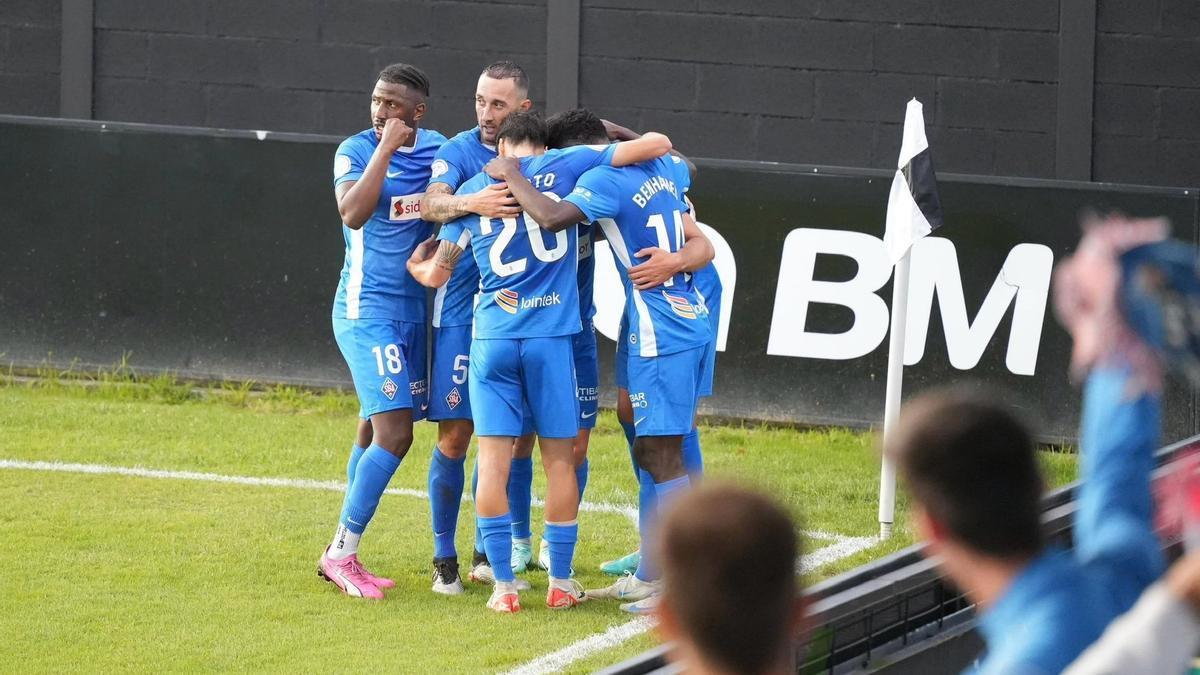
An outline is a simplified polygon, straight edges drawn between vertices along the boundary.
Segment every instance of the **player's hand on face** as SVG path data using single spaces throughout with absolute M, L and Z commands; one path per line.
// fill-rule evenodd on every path
M 484 188 L 472 196 L 472 207 L 470 211 L 489 218 L 497 218 L 514 217 L 521 212 L 520 206 L 515 198 L 510 194 L 506 183 L 497 183 Z
M 432 257 L 440 244 L 434 235 L 417 245 L 410 257 L 410 261 L 414 263 L 420 263 Z
M 678 255 L 657 247 L 651 247 L 640 250 L 635 254 L 637 258 L 648 258 L 629 269 L 629 277 L 635 288 L 639 290 L 645 290 L 661 285 L 681 270 Z
M 485 173 L 491 178 L 499 180 L 505 180 L 509 171 L 519 170 L 519 160 L 509 157 L 496 157 L 489 162 L 484 168 Z
M 398 118 L 392 118 L 385 121 L 380 143 L 385 149 L 394 152 L 405 144 L 413 133 L 413 129 L 407 125 L 404 121 Z

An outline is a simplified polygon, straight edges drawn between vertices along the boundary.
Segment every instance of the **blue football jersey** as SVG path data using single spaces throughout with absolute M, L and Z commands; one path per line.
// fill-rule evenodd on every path
M 431 235 L 431 225 L 420 218 L 420 201 L 429 178 L 435 154 L 447 139 L 436 131 L 418 128 L 413 146 L 401 148 L 390 159 L 379 200 L 370 218 L 357 231 L 343 225 L 345 259 L 333 306 L 333 317 L 349 319 L 380 319 L 425 322 L 426 290 L 407 273 L 406 262 L 416 245 Z M 359 180 L 378 144 L 374 129 L 367 129 L 343 141 L 336 152 L 334 164 L 334 185 Z
M 655 247 L 674 252 L 680 250 L 684 242 L 682 215 L 688 208 L 681 200 L 683 175 L 677 166 L 682 163 L 676 158 L 669 156 L 624 168 L 602 167 L 590 171 L 580 178 L 567 200 L 579 207 L 586 217 L 599 225 L 607 238 L 626 286 L 627 300 L 626 312 L 629 328 L 626 338 L 633 353 L 647 357 L 669 354 L 703 345 L 710 339 L 711 332 L 707 309 L 695 291 L 691 274 L 679 273 L 657 287 L 641 291 L 634 289 L 628 278 L 628 269 L 640 262 L 635 253 L 643 249 Z
M 444 183 L 456 191 L 465 181 L 478 174 L 489 161 L 498 155 L 495 146 L 483 144 L 480 139 L 480 131 L 478 126 L 454 136 L 439 149 L 432 164 L 429 184 Z M 433 325 L 439 327 L 447 326 L 470 325 L 472 321 L 475 295 L 479 287 L 479 269 L 470 255 L 464 255 L 460 260 L 447 284 L 436 291 L 433 310 Z
M 579 288 L 580 318 L 585 325 L 593 318 L 596 313 L 594 297 L 595 261 L 593 254 L 595 239 L 595 228 L 593 223 L 580 223 L 577 227 L 578 249 L 577 283 Z
M 557 233 L 547 232 L 523 213 L 514 218 L 492 219 L 471 214 L 446 224 L 439 234 L 439 239 L 455 242 L 472 253 L 481 273 L 480 291 L 474 315 L 474 334 L 477 339 L 548 337 L 568 335 L 580 332 L 577 228 L 569 227 Z M 592 168 L 611 164 L 614 145 L 577 146 L 521 159 L 521 171 L 536 188 L 559 199 L 570 192 L 579 176 Z M 482 172 L 464 183 L 458 192 L 471 193 L 496 182 Z

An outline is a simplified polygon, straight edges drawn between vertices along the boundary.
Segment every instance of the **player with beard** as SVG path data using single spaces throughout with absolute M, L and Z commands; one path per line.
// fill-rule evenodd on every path
M 438 440 L 433 452 L 428 481 L 434 539 L 433 591 L 445 594 L 461 594 L 455 535 L 465 478 L 464 465 L 474 427 L 469 382 L 469 364 L 474 301 L 481 277 L 472 257 L 464 255 L 447 284 L 437 289 L 433 309 L 429 418 L 438 422 Z M 492 218 L 513 217 L 520 211 L 502 182 L 469 194 L 455 195 L 458 188 L 497 156 L 496 144 L 499 128 L 511 113 L 530 109 L 528 76 L 520 66 L 508 60 L 486 65 L 478 79 L 475 94 L 477 127 L 458 133 L 439 150 L 433 163 L 430 181 L 422 200 L 422 215 L 431 222 L 445 223 L 471 213 Z M 532 480 L 532 437 L 524 437 L 517 444 L 511 471 L 520 484 L 523 475 Z M 483 550 L 481 535 L 477 530 L 470 579 L 490 584 L 495 579 Z M 514 490 L 515 510 L 529 513 L 530 491 Z M 528 532 L 528 518 L 513 525 L 516 532 Z M 476 468 L 472 491 L 479 474 Z

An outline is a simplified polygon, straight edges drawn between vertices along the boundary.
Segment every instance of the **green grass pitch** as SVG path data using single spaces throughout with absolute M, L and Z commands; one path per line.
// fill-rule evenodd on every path
M 465 595 L 447 599 L 428 590 L 432 549 L 427 501 L 411 495 L 386 495 L 360 549 L 373 571 L 395 578 L 398 584 L 381 603 L 346 598 L 314 575 L 315 561 L 334 530 L 342 496 L 333 490 L 227 484 L 203 481 L 21 469 L 0 467 L 0 540 L 1 634 L 0 669 L 36 672 L 255 671 L 504 672 L 631 620 L 612 603 L 600 600 L 563 613 L 545 609 L 546 574 L 529 572 L 534 591 L 523 595 L 523 611 L 515 616 L 497 616 L 483 607 L 490 590 L 469 584 Z M 0 381 L 0 461 L 59 462 L 244 476 L 342 481 L 357 409 L 352 396 L 279 387 L 255 394 L 242 385 L 198 392 L 167 377 L 138 382 L 127 376 L 93 378 L 83 385 L 52 378 L 27 381 L 8 377 Z M 726 426 L 701 429 L 708 475 L 740 481 L 771 493 L 802 518 L 802 528 L 847 536 L 874 536 L 878 464 L 872 435 L 842 430 L 805 431 Z M 623 438 L 612 414 L 604 411 L 593 439 L 586 502 L 634 506 L 637 495 Z M 579 578 L 589 588 L 610 580 L 595 569 L 601 561 L 636 548 L 636 529 L 624 515 L 585 511 L 575 563 Z M 435 426 L 418 424 L 415 444 L 391 486 L 424 491 Z M 911 543 L 901 499 L 897 537 L 813 571 L 812 578 L 826 577 Z M 633 655 L 653 645 L 652 633 L 571 663 L 568 672 L 588 672 Z M 1045 453 L 1044 464 L 1054 484 L 1070 480 L 1075 472 L 1072 456 Z M 459 524 L 458 546 L 465 573 L 473 532 L 471 505 L 465 502 Z M 534 495 L 544 494 L 542 476 L 536 476 Z M 829 541 L 809 540 L 806 549 L 819 549 Z M 542 513 L 534 508 L 535 538 Z

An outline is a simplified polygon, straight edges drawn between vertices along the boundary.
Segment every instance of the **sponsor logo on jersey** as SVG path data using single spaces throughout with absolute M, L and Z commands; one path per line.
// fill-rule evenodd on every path
M 431 177 L 435 178 L 447 173 L 449 169 L 448 164 L 444 159 L 436 159 L 431 166 Z
M 585 200 L 590 202 L 593 197 L 593 193 L 587 189 L 582 187 L 576 187 L 571 194 L 581 196 Z
M 462 397 L 457 387 L 453 387 L 451 391 L 445 396 L 446 403 L 450 410 L 455 410 L 462 401 Z
M 494 294 L 495 300 L 498 306 L 505 311 L 511 314 L 516 314 L 520 306 L 520 298 L 517 293 L 508 289 L 501 289 Z
M 630 392 L 629 397 L 632 408 L 647 408 L 648 404 L 645 393 L 641 392 Z
M 402 221 L 415 219 L 420 217 L 420 203 L 422 194 L 414 194 L 399 196 L 395 196 L 391 198 L 391 209 L 389 213 L 389 221 Z
M 598 387 L 577 387 L 577 397 L 580 402 L 592 402 L 597 400 L 598 392 Z
M 591 239 L 591 237 L 579 237 L 578 258 L 581 260 L 591 257 L 593 248 Z
M 509 289 L 501 289 L 494 294 L 497 305 L 507 312 L 515 315 L 520 309 L 536 309 L 561 304 L 562 300 L 559 292 L 553 292 L 543 295 L 530 298 L 522 298 L 516 292 Z
M 668 302 L 673 312 L 677 315 L 684 318 L 693 320 L 697 318 L 698 314 L 697 308 L 692 305 L 690 301 L 686 298 L 668 293 L 663 290 L 662 295 Z
M 381 388 L 382 393 L 390 400 L 394 400 L 396 394 L 398 390 L 398 387 L 394 381 L 389 377 L 385 379 Z
M 415 398 L 425 395 L 427 393 L 428 385 L 428 380 L 426 379 L 415 380 L 410 382 L 410 393 Z M 427 404 L 422 405 L 422 409 L 427 408 Z

